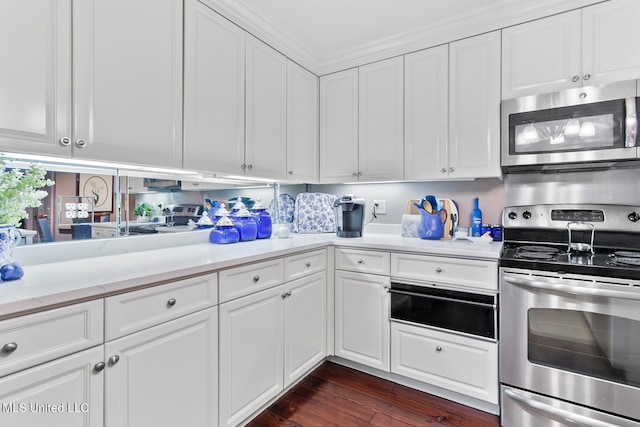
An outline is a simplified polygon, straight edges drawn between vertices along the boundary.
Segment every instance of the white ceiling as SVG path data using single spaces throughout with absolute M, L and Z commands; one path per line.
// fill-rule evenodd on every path
M 247 30 L 319 75 L 443 43 L 594 3 L 603 0 L 203 0 L 216 10 Z

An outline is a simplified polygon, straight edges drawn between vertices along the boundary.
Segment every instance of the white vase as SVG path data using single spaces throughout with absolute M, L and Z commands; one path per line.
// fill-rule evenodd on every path
M 0 266 L 4 265 L 10 262 L 13 256 L 14 249 L 22 237 L 16 226 L 12 224 L 0 224 Z

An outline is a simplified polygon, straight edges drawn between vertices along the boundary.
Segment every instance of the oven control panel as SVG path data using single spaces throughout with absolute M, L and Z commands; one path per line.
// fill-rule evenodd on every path
M 640 207 L 624 205 L 597 205 L 575 204 L 560 204 L 556 205 L 543 204 L 539 205 L 512 206 L 504 208 L 502 215 L 502 225 L 506 228 L 534 228 L 557 229 L 566 229 L 569 223 L 593 223 L 594 229 L 614 231 L 629 231 L 640 232 Z

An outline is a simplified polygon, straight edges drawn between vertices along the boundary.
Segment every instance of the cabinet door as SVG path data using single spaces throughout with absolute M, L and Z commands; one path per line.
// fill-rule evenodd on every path
M 502 29 L 502 98 L 504 99 L 533 94 L 551 92 L 573 87 L 580 86 L 580 73 L 581 10 L 573 11 Z
M 403 180 L 403 79 L 403 56 L 359 67 L 359 140 L 358 149 L 359 180 L 370 181 Z
M 241 166 L 244 162 L 245 32 L 196 0 L 189 0 L 185 3 L 184 124 L 184 167 L 189 169 L 237 174 L 242 174 Z
M 287 61 L 287 179 L 291 181 L 309 183 L 317 183 L 319 179 L 319 135 L 318 112 L 318 78 L 314 75 L 291 61 Z
M 217 413 L 217 343 L 217 306 L 124 337 L 105 344 L 105 427 L 147 426 L 176 426 L 181 425 L 209 427 L 216 425 Z
M 21 427 L 45 426 L 52 427 L 103 427 L 103 395 L 104 373 L 93 370 L 96 364 L 103 361 L 103 347 L 99 346 L 72 355 L 0 378 L 0 424 L 4 426 Z
M 450 141 L 449 176 L 455 178 L 501 177 L 500 161 L 500 32 L 497 31 L 455 42 L 450 44 L 450 111 L 449 115 L 450 131 Z
M 590 85 L 622 80 L 633 79 L 640 77 L 640 52 L 627 42 L 637 39 L 637 21 L 640 14 L 640 3 L 636 0 L 615 0 L 583 8 L 583 74 L 584 84 Z
M 351 69 L 320 77 L 320 183 L 337 183 L 357 181 L 358 173 L 358 69 Z
M 283 349 L 284 345 L 283 330 L 284 315 L 283 302 L 283 285 L 276 287 L 235 300 L 220 305 L 220 381 L 219 426 L 236 426 L 283 390 Z
M 0 51 L 3 55 L 0 70 L 0 145 L 3 150 L 25 153 L 69 156 L 72 149 L 59 143 L 60 138 L 71 138 L 71 0 L 34 0 L 29 2 L 7 1 L 0 2 Z
M 321 272 L 284 285 L 286 290 L 284 326 L 285 330 L 284 373 L 284 386 L 287 387 L 324 359 L 326 355 L 327 327 L 327 287 L 326 272 Z
M 449 70 L 448 61 L 448 45 L 437 47 L 417 52 L 405 56 L 405 86 L 404 93 L 405 97 L 404 164 L 404 176 L 406 180 L 435 179 L 446 177 L 448 172 L 448 95 Z
M 252 36 L 246 35 L 246 130 L 245 152 L 246 174 L 262 178 L 284 179 L 286 175 L 286 106 L 287 64 L 286 57 Z
M 87 0 L 74 2 L 73 15 L 73 88 L 75 138 L 73 156 L 80 158 L 182 168 L 182 3 L 172 0 Z
M 387 289 L 390 285 L 389 277 L 357 273 L 347 272 L 336 270 L 335 275 L 335 355 L 388 372 L 390 368 L 390 329 L 389 312 L 390 297 Z

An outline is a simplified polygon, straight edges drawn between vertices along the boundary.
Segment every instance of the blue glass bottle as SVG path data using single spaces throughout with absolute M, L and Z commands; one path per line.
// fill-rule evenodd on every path
M 257 224 L 257 239 L 263 239 L 270 238 L 272 234 L 272 221 L 270 215 L 267 211 L 266 207 L 262 204 L 260 198 L 258 198 L 252 209 L 253 214 Z
M 210 242 L 216 244 L 225 244 L 238 242 L 240 237 L 238 230 L 234 226 L 231 220 L 226 216 L 224 216 L 217 222 L 215 227 L 211 231 L 209 237 Z
M 471 213 L 471 236 L 476 237 L 480 237 L 482 234 L 482 213 L 479 207 L 479 202 L 478 198 L 474 198 L 474 207 Z

